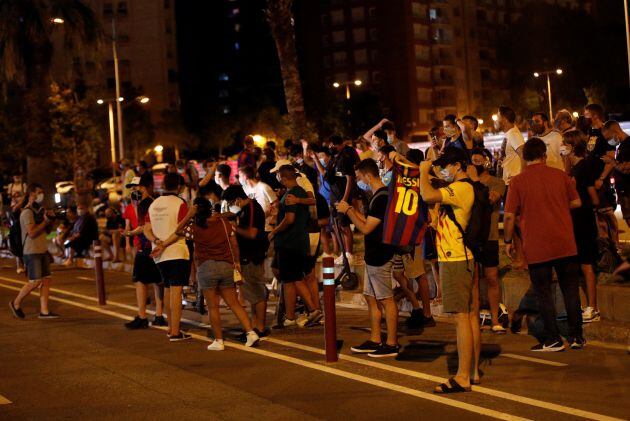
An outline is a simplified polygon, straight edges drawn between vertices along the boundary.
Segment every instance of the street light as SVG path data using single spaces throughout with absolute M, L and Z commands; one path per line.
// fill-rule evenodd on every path
M 350 100 L 351 96 L 350 87 L 352 85 L 354 85 L 358 87 L 362 85 L 363 82 L 359 79 L 357 79 L 353 81 L 339 82 L 334 82 L 333 85 L 334 88 L 338 88 L 343 85 L 344 87 L 345 85 L 346 95 L 346 100 Z
M 497 114 L 493 114 L 491 118 L 492 118 L 492 120 L 496 122 L 498 120 L 498 116 Z
M 533 74 L 535 78 L 539 78 L 542 75 L 546 75 L 547 79 L 547 88 L 549 108 L 549 118 L 553 120 L 552 103 L 550 75 L 554 74 L 561 75 L 563 74 L 563 70 L 560 68 L 555 69 L 557 70 L 552 70 L 540 72 L 534 72 Z
M 59 24 L 60 25 L 65 23 L 65 20 L 63 18 L 59 17 L 55 17 L 50 19 L 51 23 L 55 24 Z
M 478 123 L 479 125 L 483 125 L 484 124 L 484 120 L 482 119 L 478 119 Z
M 576 111 L 575 110 L 572 114 L 572 115 L 574 118 L 578 118 L 579 117 L 579 113 Z

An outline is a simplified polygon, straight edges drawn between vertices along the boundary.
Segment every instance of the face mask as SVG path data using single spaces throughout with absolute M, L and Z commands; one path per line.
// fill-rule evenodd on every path
M 477 174 L 480 175 L 484 172 L 485 172 L 486 169 L 484 165 L 474 165 L 477 171 Z
M 454 176 L 450 174 L 450 172 L 445 168 L 444 168 L 440 170 L 441 177 L 446 181 L 448 182 L 452 182 L 454 178 Z
M 241 186 L 246 186 L 247 184 L 247 183 L 244 177 L 239 177 L 239 179 L 238 179 Z
M 369 192 L 371 190 L 370 185 L 361 180 L 358 180 L 357 182 L 357 186 L 363 191 Z
M 457 135 L 457 129 L 453 128 L 446 128 L 445 127 L 444 132 L 447 137 L 453 137 Z
M 178 168 L 177 171 L 179 174 L 183 174 L 184 173 L 184 169 L 180 168 Z
M 35 199 L 35 201 L 36 203 L 41 204 L 44 200 L 44 194 L 42 193 L 38 193 Z
M 326 168 L 327 164 L 324 159 L 319 159 L 319 161 L 324 168 L 325 166 Z
M 616 137 L 614 137 L 609 140 L 608 139 L 608 144 L 612 146 L 617 146 L 618 143 Z
M 241 210 L 242 209 L 238 206 L 234 205 L 230 206 L 229 207 L 229 211 L 234 214 L 238 214 Z
M 276 178 L 279 183 L 282 184 L 281 179 L 281 178 L 280 174 L 276 174 Z
M 561 145 L 559 148 L 560 155 L 563 156 L 568 156 L 571 152 L 571 148 L 565 145 Z
M 131 194 L 131 199 L 135 201 L 140 201 L 142 198 L 142 193 L 139 191 L 133 191 Z
M 302 165 L 304 161 L 301 157 L 300 159 L 296 159 L 295 162 L 298 165 Z
M 387 138 L 387 140 L 389 144 L 393 144 L 394 140 L 394 136 L 390 135 L 388 135 Z

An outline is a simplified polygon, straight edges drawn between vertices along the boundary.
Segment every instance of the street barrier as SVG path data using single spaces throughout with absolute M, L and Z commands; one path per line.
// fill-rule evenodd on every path
M 334 258 L 330 257 L 326 257 L 322 259 L 322 272 L 324 299 L 324 315 L 325 337 L 325 348 L 326 362 L 338 362 L 338 348 L 337 343 L 336 320 L 335 295 L 336 292 L 334 266 Z
M 103 264 L 101 243 L 98 239 L 93 242 L 94 257 L 95 261 L 95 271 L 96 289 L 98 301 L 98 305 L 106 305 L 106 296 L 104 278 Z

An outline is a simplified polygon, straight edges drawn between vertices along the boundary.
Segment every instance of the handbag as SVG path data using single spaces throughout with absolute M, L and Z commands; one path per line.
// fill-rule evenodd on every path
M 234 278 L 234 282 L 238 284 L 243 283 L 243 278 L 239 270 L 236 269 L 236 264 L 233 251 L 231 245 L 230 240 L 230 236 L 227 230 L 227 229 L 224 218 L 220 218 L 221 222 L 222 222 L 225 234 L 228 241 L 228 244 L 234 267 L 234 272 L 233 274 Z

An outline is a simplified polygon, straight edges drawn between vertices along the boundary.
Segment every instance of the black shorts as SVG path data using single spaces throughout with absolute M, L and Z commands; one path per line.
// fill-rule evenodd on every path
M 491 240 L 486 242 L 486 243 L 481 251 L 481 255 L 478 262 L 482 267 L 487 268 L 493 268 L 499 266 L 499 244 L 498 240 Z
M 428 261 L 435 260 L 438 258 L 437 250 L 436 245 L 436 230 L 430 227 L 429 226 L 425 232 L 423 246 L 423 253 L 424 259 Z
M 189 285 L 189 281 L 191 268 L 191 261 L 184 259 L 177 259 L 175 260 L 169 260 L 161 262 L 157 264 L 165 288 L 169 288 L 172 286 L 185 286 Z
M 158 267 L 154 261 L 149 255 L 137 252 L 134 261 L 132 278 L 133 282 L 140 282 L 143 284 L 162 284 L 162 278 Z
M 283 249 L 276 249 L 273 262 L 272 263 L 272 267 L 278 271 L 278 280 L 283 283 L 290 283 L 303 280 L 307 272 L 308 262 L 309 256 L 305 254 L 291 250 Z

